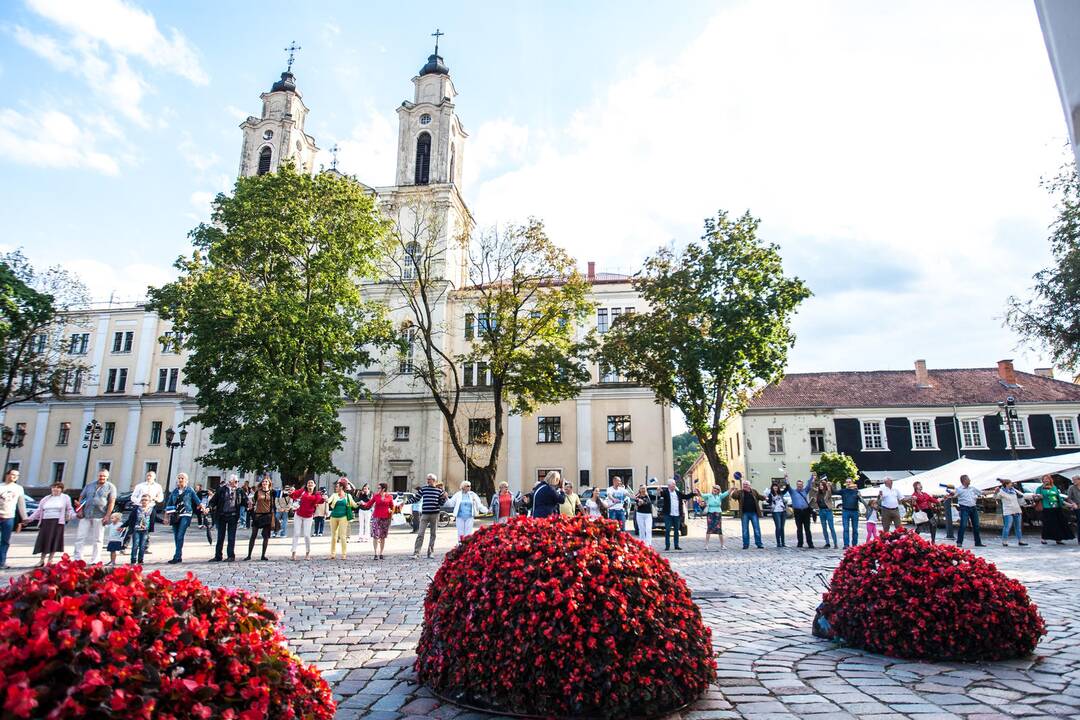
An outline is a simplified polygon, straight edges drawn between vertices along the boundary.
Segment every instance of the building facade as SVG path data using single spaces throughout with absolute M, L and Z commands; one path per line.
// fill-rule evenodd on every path
M 1053 378 L 1050 369 L 1030 373 L 1015 371 L 1011 360 L 1001 360 L 996 367 L 931 370 L 920 359 L 912 371 L 835 372 L 792 374 L 758 394 L 744 414 L 731 420 L 727 431 L 725 457 L 733 470 L 742 470 L 756 487 L 764 487 L 777 478 L 808 478 L 811 466 L 823 452 L 841 452 L 852 456 L 865 481 L 879 482 L 887 475 L 898 478 L 938 467 L 961 457 L 984 460 L 1023 459 L 1080 451 L 1080 386 Z M 1000 404 L 1011 398 L 1016 417 L 1009 422 Z
M 166 443 L 167 430 L 179 431 L 195 412 L 194 389 L 184 383 L 185 350 L 175 354 L 160 340 L 172 331 L 169 324 L 139 305 L 90 310 L 78 316 L 80 324 L 61 327 L 71 352 L 85 356 L 91 369 L 69 395 L 40 403 L 11 406 L 0 420 L 11 427 L 22 424 L 27 433 L 23 447 L 12 450 L 10 462 L 19 468 L 28 487 L 43 489 L 55 478 L 75 487 L 100 467 L 108 467 L 121 490 L 132 487 L 148 469 L 164 474 L 173 458 L 173 475 L 183 469 L 195 482 L 214 487 L 231 469 L 202 466 L 196 459 L 210 448 L 209 431 L 188 423 L 185 446 L 171 450 Z M 657 403 L 651 390 L 626 383 L 594 366 L 591 381 L 576 398 L 540 408 L 535 415 L 507 417 L 497 480 L 508 482 L 513 489 L 530 489 L 535 479 L 553 469 L 583 485 L 604 484 L 616 474 L 634 486 L 650 477 L 666 478 L 672 475 L 670 407 Z M 401 231 L 425 223 L 436 229 L 441 273 L 449 289 L 434 311 L 444 328 L 442 349 L 452 356 L 467 352 L 477 318 L 469 303 L 465 250 L 454 240 L 468 234 L 475 224 L 462 193 L 461 180 L 467 134 L 455 111 L 456 90 L 442 57 L 433 54 L 413 79 L 413 98 L 400 104 L 396 185 L 372 188 L 381 209 Z M 387 481 L 394 490 L 410 489 L 432 471 L 454 488 L 465 479 L 465 469 L 450 444 L 444 418 L 420 381 L 413 376 L 410 356 L 386 355 L 360 375 L 371 392 L 371 400 L 348 404 L 340 411 L 346 439 L 334 459 L 337 466 L 360 482 Z M 301 171 L 313 172 L 316 142 L 304 129 L 308 113 L 293 74 L 287 71 L 262 98 L 262 114 L 242 122 L 241 176 L 274 172 L 287 159 Z M 579 332 L 604 331 L 616 316 L 644 308 L 628 276 L 596 272 L 589 262 L 588 276 L 597 313 Z M 463 368 L 469 403 L 461 422 L 475 441 L 469 448 L 479 458 L 490 452 L 482 432 L 493 420 L 482 367 Z M 365 296 L 399 309 L 393 283 L 377 280 L 363 284 Z M 94 419 L 103 425 L 102 440 L 87 460 L 82 431 Z M 390 312 L 396 324 L 408 320 L 403 308 Z

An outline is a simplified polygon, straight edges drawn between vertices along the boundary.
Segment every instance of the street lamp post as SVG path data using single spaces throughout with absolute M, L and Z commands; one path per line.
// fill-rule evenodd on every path
M 170 451 L 169 462 L 164 491 L 166 496 L 168 495 L 172 476 L 173 458 L 175 449 L 184 447 L 188 433 L 186 429 L 181 429 L 177 434 L 171 426 L 165 432 L 166 445 Z M 178 435 L 180 439 L 174 443 L 174 439 Z
M 2 444 L 6 449 L 6 453 L 4 467 L 5 476 L 10 466 L 10 455 L 12 449 L 22 447 L 25 439 L 25 429 L 17 425 L 15 429 L 9 427 L 4 425 L 0 434 L 2 437 Z
M 1014 461 L 1018 460 L 1018 456 L 1016 448 L 1016 427 L 1015 423 L 1019 421 L 1019 417 L 1016 408 L 1016 402 L 1014 396 L 1008 396 L 1006 400 L 998 403 L 999 409 L 999 417 L 1006 423 L 1012 458 Z
M 87 453 L 82 482 L 82 487 L 86 487 L 92 451 L 98 448 L 103 429 L 103 425 L 95 419 L 91 419 L 84 428 L 84 433 L 82 447 L 87 449 Z

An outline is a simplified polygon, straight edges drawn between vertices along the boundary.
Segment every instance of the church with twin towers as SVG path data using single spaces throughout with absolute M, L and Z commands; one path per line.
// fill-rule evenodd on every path
M 169 323 L 136 303 L 81 315 L 81 326 L 68 326 L 73 352 L 81 353 L 93 368 L 75 392 L 34 405 L 9 407 L 1 420 L 9 426 L 21 425 L 27 435 L 23 447 L 12 452 L 11 464 L 19 468 L 28 488 L 44 490 L 55 478 L 77 487 L 83 475 L 107 467 L 121 492 L 135 485 L 147 470 L 187 472 L 194 482 L 215 488 L 232 470 L 202 465 L 195 459 L 209 449 L 210 432 L 190 423 L 185 445 L 175 450 L 161 440 L 166 429 L 177 428 L 195 413 L 194 388 L 184 383 L 185 354 L 157 341 L 171 331 Z M 673 475 L 670 406 L 656 402 L 653 392 L 593 365 L 591 380 L 574 399 L 540 407 L 534 415 L 503 418 L 505 435 L 496 481 L 525 492 L 551 469 L 580 486 L 605 486 L 616 474 L 634 486 Z M 363 186 L 376 196 L 379 209 L 401 228 L 416 224 L 418 206 L 428 214 L 444 259 L 439 265 L 450 291 L 442 295 L 434 314 L 443 321 L 442 351 L 453 357 L 469 351 L 477 316 L 469 304 L 465 250 L 456 239 L 468 236 L 476 226 L 462 181 L 469 136 L 458 114 L 457 93 L 448 65 L 436 48 L 412 79 L 412 94 L 397 107 L 399 123 L 394 186 Z M 452 491 L 466 478 L 466 470 L 451 445 L 444 419 L 421 380 L 414 377 L 411 356 L 394 353 L 373 364 L 362 376 L 372 393 L 369 399 L 346 404 L 339 412 L 346 438 L 333 461 L 356 482 L 387 482 L 393 491 L 412 489 L 429 473 L 438 474 Z M 318 141 L 305 130 L 311 109 L 306 104 L 290 55 L 288 67 L 260 98 L 261 108 L 241 124 L 240 177 L 271 173 L 288 160 L 302 173 L 338 172 L 317 167 Z M 596 311 L 580 332 L 595 328 L 602 335 L 616 317 L 645 307 L 626 275 L 601 272 L 587 259 L 582 259 Z M 494 419 L 485 367 L 481 363 L 461 369 L 467 400 L 464 422 L 477 460 L 491 452 L 486 443 Z M 392 296 L 395 285 L 377 280 L 364 285 L 365 294 L 386 301 L 396 325 L 406 322 L 406 311 Z M 83 427 L 93 419 L 107 429 L 107 440 L 89 456 L 79 441 Z M 330 487 L 333 476 L 318 477 L 319 485 Z

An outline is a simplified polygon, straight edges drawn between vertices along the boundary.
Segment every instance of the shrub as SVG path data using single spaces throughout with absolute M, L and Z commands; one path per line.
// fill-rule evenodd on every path
M 1006 577 L 991 563 L 955 546 L 933 545 L 914 533 L 902 530 L 884 535 L 880 539 L 848 550 L 834 573 L 829 592 L 824 594 L 824 611 L 837 637 L 848 645 L 901 658 L 974 661 L 1006 659 L 1030 655 L 1047 628 L 1021 582 Z
M 428 589 L 415 668 L 421 681 L 448 698 L 490 709 L 544 716 L 637 717 L 659 714 L 695 699 L 717 677 L 709 633 L 686 585 L 661 556 L 618 529 L 614 522 L 578 517 L 555 517 L 542 520 L 514 518 L 509 523 L 482 528 L 449 553 Z
M 306 666 L 287 650 L 274 613 L 259 598 L 240 591 L 207 588 L 192 576 L 172 582 L 156 572 L 144 575 L 139 566 L 122 566 L 112 570 L 68 560 L 27 573 L 0 592 L 0 678 L 5 689 L 1 718 L 129 718 L 254 720 L 264 718 L 310 720 L 330 720 L 336 709 L 328 686 L 314 666 Z

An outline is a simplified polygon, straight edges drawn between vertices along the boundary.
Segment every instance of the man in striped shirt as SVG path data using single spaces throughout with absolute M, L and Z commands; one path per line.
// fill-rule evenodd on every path
M 425 528 L 430 528 L 430 538 L 427 553 L 428 558 L 432 558 L 435 541 L 438 519 L 440 510 L 447 500 L 447 496 L 444 490 L 437 486 L 437 478 L 435 474 L 428 474 L 426 478 L 426 485 L 420 489 L 420 516 L 417 535 L 414 547 L 413 559 L 418 559 L 425 533 Z

